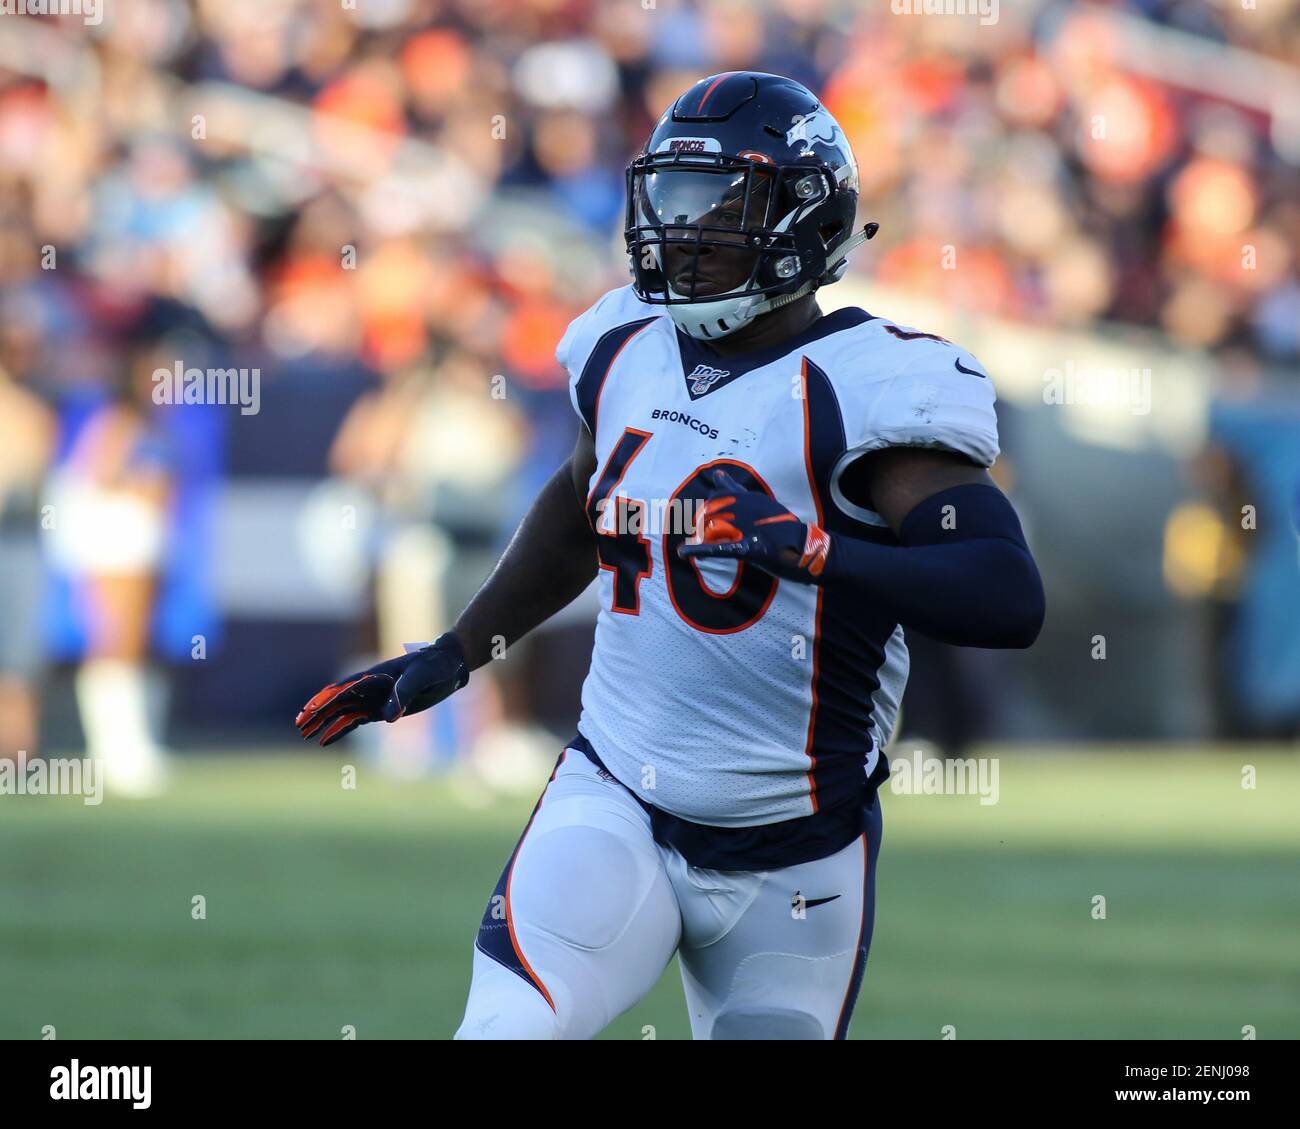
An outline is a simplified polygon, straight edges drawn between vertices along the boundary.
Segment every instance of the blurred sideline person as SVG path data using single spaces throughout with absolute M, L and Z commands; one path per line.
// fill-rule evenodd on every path
M 54 559 L 80 590 L 86 653 L 76 672 L 76 696 L 89 756 L 102 760 L 105 785 L 119 794 L 144 797 L 158 794 L 166 786 L 166 759 L 157 731 L 162 690 L 161 675 L 149 665 L 150 636 L 157 585 L 168 533 L 168 508 L 172 490 L 169 462 L 160 431 L 152 424 L 149 374 L 154 367 L 149 353 L 140 353 L 121 375 L 114 397 L 94 412 L 77 434 L 65 460 L 52 477 L 49 496 L 56 518 L 50 541 Z
M 1196 595 L 1207 597 L 1211 611 L 1210 655 L 1219 736 L 1230 739 L 1295 741 L 1300 738 L 1300 572 L 1293 520 L 1300 480 L 1300 390 L 1291 374 L 1269 376 L 1248 358 L 1235 353 L 1223 358 L 1222 389 L 1210 409 L 1207 445 L 1195 464 L 1212 517 L 1186 523 L 1199 537 L 1183 536 L 1201 550 L 1196 557 L 1206 559 Z
M 887 745 L 907 677 L 906 627 L 959 646 L 1029 647 L 1044 616 L 1042 585 L 1011 505 L 986 474 L 999 450 L 992 383 L 973 356 L 948 342 L 851 308 L 822 315 L 814 291 L 841 278 L 848 253 L 877 229 L 857 226 L 858 168 L 839 125 L 806 87 L 780 76 L 739 71 L 707 77 L 674 100 L 629 168 L 626 237 L 634 284 L 610 292 L 569 326 L 557 349 L 581 426 L 572 456 L 543 489 L 492 574 L 450 631 L 431 644 L 322 689 L 297 716 L 302 735 L 329 745 L 359 725 L 425 709 L 458 690 L 492 657 L 495 638 L 510 644 L 572 602 L 599 574 L 602 600 L 580 721 L 482 915 L 461 1038 L 591 1038 L 643 997 L 678 954 L 693 1033 L 698 1039 L 845 1039 L 871 944 Z
M 40 499 L 44 476 L 52 455 L 57 426 L 53 412 L 0 363 L 0 577 L 4 578 L 0 588 L 0 759 L 24 760 L 38 751 L 39 698 L 36 684 L 42 660 L 39 616 L 44 568 L 40 548 Z
M 347 414 L 329 453 L 331 470 L 374 493 L 383 513 L 375 566 L 375 607 L 380 654 L 400 651 L 407 642 L 440 636 L 453 622 L 447 605 L 463 606 L 492 565 L 508 481 L 519 461 L 525 436 L 523 424 L 510 400 L 485 394 L 491 375 L 480 360 L 463 349 L 451 349 L 437 362 L 391 373 L 380 388 L 361 397 Z M 546 773 L 539 759 L 553 746 L 508 714 L 498 681 L 489 677 L 478 682 L 462 721 L 458 744 L 469 751 L 466 765 L 476 780 L 509 790 Z M 380 763 L 397 774 L 413 775 L 430 767 L 430 733 L 414 727 L 380 732 Z

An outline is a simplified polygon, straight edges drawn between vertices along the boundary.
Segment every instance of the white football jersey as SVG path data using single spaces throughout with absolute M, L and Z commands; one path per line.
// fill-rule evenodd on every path
M 662 307 L 644 304 L 628 286 L 608 293 L 570 325 L 556 352 L 569 374 L 572 403 L 594 437 L 598 465 L 589 485 L 588 510 L 599 536 L 601 605 L 579 729 L 612 774 L 646 802 L 683 820 L 725 828 L 763 825 L 807 816 L 859 796 L 891 733 L 907 675 L 907 652 L 900 625 L 860 596 L 773 577 L 751 563 L 680 560 L 677 551 L 707 490 L 700 472 L 719 465 L 749 487 L 767 491 L 798 516 L 835 534 L 898 544 L 882 518 L 847 501 L 838 485 L 843 469 L 864 452 L 892 446 L 945 448 L 988 467 L 999 454 L 992 383 L 972 355 L 943 340 L 849 308 L 828 314 L 803 333 L 767 350 L 724 359 L 678 331 Z

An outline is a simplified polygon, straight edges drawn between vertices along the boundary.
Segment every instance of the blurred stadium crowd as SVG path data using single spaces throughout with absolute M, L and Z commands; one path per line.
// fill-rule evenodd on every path
M 788 74 L 820 92 L 849 135 L 880 236 L 857 260 L 854 273 L 980 316 L 1101 333 L 1122 323 L 1215 358 L 1223 407 L 1184 486 L 1199 502 L 1175 527 L 1215 558 L 1180 593 L 1211 600 L 1210 652 L 1225 656 L 1203 685 L 1215 700 L 1202 722 L 1170 729 L 1119 719 L 1141 735 L 1293 735 L 1300 726 L 1300 639 L 1294 530 L 1272 528 L 1265 588 L 1257 594 L 1256 544 L 1235 535 L 1241 480 L 1294 508 L 1300 473 L 1298 236 L 1300 4 L 1141 0 L 1103 4 L 1003 3 L 992 25 L 973 15 L 918 15 L 890 0 L 660 0 L 102 0 L 103 19 L 0 15 L 0 756 L 77 738 L 59 729 L 74 697 L 89 746 L 130 745 L 122 781 L 147 787 L 162 747 L 149 671 L 172 660 L 172 734 L 221 730 L 226 740 L 284 732 L 304 692 L 367 656 L 440 631 L 474 588 L 538 486 L 569 450 L 575 426 L 553 349 L 567 322 L 604 290 L 622 283 L 623 169 L 671 98 L 706 73 L 749 67 Z M 454 748 L 503 717 L 560 731 L 573 720 L 592 608 L 584 606 L 536 644 L 524 669 L 483 686 L 433 744 Z M 223 405 L 157 406 L 150 373 L 176 365 L 257 368 L 263 381 L 257 415 Z M 1005 678 L 1006 693 L 1024 696 L 1016 725 L 972 721 L 950 744 L 990 733 L 1053 736 L 1048 691 Z M 1079 713 L 1070 736 L 1112 735 L 1096 701 Z M 1236 638 L 1254 600 L 1263 643 Z M 1269 686 L 1243 685 L 1242 668 L 1256 669 Z M 941 248 L 957 248 L 959 269 L 946 269 Z

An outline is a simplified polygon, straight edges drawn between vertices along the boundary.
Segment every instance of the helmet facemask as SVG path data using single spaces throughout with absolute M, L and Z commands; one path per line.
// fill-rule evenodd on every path
M 665 305 L 678 326 L 693 337 L 708 339 L 728 335 L 760 314 L 810 291 L 826 266 L 826 243 L 804 246 L 795 225 L 832 196 L 835 187 L 824 170 L 808 166 L 775 166 L 766 161 L 711 153 L 686 155 L 673 152 L 641 156 L 629 166 L 626 237 L 636 292 L 645 302 Z

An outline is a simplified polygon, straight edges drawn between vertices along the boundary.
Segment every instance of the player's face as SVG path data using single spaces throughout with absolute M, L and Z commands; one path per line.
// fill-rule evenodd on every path
M 682 295 L 705 296 L 721 294 L 746 284 L 753 270 L 757 254 L 747 245 L 746 232 L 765 223 L 772 184 L 770 176 L 759 170 L 752 178 L 746 199 L 746 171 L 669 169 L 647 173 L 641 183 L 639 208 L 644 222 L 664 229 L 665 237 L 683 241 L 666 243 L 661 250 L 664 272 L 673 290 Z M 710 242 L 696 242 L 694 228 L 680 225 L 704 226 L 703 239 Z

